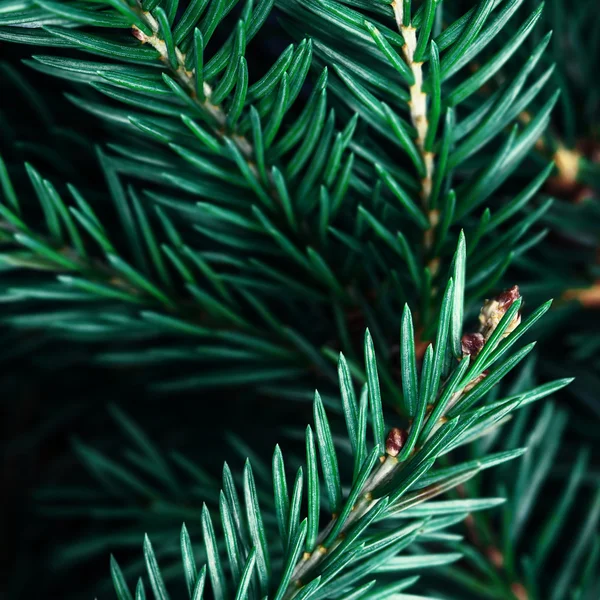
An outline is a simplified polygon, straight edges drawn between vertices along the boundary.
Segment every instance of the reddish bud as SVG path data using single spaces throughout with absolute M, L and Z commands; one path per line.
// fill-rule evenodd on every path
M 132 33 L 134 37 L 140 41 L 145 42 L 146 38 L 145 34 L 138 28 L 134 25 L 132 28 Z
M 508 310 L 515 300 L 516 301 L 520 296 L 519 286 L 515 285 L 510 288 L 502 292 L 497 298 L 498 304 L 498 308 L 504 312 Z
M 386 453 L 393 457 L 397 456 L 404 445 L 408 437 L 408 433 L 404 430 L 397 428 L 393 428 L 389 433 L 386 440 Z
M 476 357 L 479 353 L 483 347 L 485 343 L 485 339 L 481 333 L 470 333 L 462 336 L 461 341 L 462 351 L 463 355 L 468 355 L 472 357 Z

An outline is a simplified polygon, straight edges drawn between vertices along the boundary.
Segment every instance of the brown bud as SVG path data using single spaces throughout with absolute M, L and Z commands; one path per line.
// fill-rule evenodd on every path
M 393 457 L 397 456 L 407 440 L 408 434 L 406 431 L 395 427 L 396 428 L 391 429 L 387 437 L 386 442 L 386 453 Z
M 463 355 L 468 355 L 474 358 L 476 357 L 484 346 L 485 340 L 481 333 L 470 333 L 462 336 L 461 341 L 462 351 Z

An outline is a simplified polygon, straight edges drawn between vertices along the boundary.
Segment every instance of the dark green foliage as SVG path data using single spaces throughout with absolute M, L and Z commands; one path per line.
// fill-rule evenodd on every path
M 192 376 L 157 382 L 164 391 L 229 382 L 260 382 L 300 374 L 307 362 L 318 364 L 320 373 L 331 378 L 333 369 L 316 355 L 342 349 L 352 358 L 359 347 L 343 316 L 360 309 L 381 347 L 392 342 L 380 324 L 384 317 L 393 332 L 402 304 L 420 302 L 419 325 L 423 339 L 431 339 L 441 298 L 429 293 L 447 273 L 453 242 L 449 234 L 463 224 L 480 245 L 500 223 L 496 220 L 470 225 L 472 213 L 517 167 L 547 121 L 547 108 L 520 134 L 509 138 L 492 163 L 475 171 L 466 159 L 484 135 L 487 147 L 524 108 L 514 90 L 485 112 L 472 105 L 458 120 L 443 84 L 450 60 L 455 71 L 467 49 L 468 29 L 452 38 L 440 33 L 441 73 L 433 69 L 423 86 L 434 85 L 445 119 L 437 140 L 429 130 L 430 147 L 441 147 L 430 199 L 424 210 L 412 198 L 425 169 L 406 110 L 406 92 L 391 98 L 367 78 L 363 81 L 334 59 L 335 76 L 323 69 L 302 109 L 297 98 L 310 68 L 314 45 L 317 63 L 334 51 L 311 30 L 312 39 L 287 48 L 261 80 L 238 60 L 268 14 L 270 4 L 247 5 L 232 35 L 205 60 L 210 34 L 231 7 L 214 2 L 193 29 L 185 14 L 172 24 L 159 6 L 154 17 L 128 5 L 117 14 L 128 16 L 131 27 L 146 22 L 155 34 L 140 32 L 139 65 L 130 64 L 132 37 L 124 32 L 119 45 L 102 31 L 80 30 L 82 11 L 87 10 L 87 26 L 113 12 L 93 4 L 76 8 L 57 3 L 43 3 L 48 13 L 72 20 L 74 28 L 45 30 L 74 48 L 113 59 L 104 63 L 36 55 L 32 67 L 81 80 L 120 103 L 100 112 L 124 132 L 125 123 L 148 134 L 99 156 L 122 225 L 127 247 L 114 244 L 90 215 L 73 205 L 74 223 L 92 236 L 100 250 L 106 275 L 87 276 L 88 267 L 56 255 L 51 247 L 74 240 L 57 236 L 56 218 L 47 214 L 46 242 L 19 236 L 18 242 L 60 270 L 86 271 L 86 276 L 60 276 L 70 298 L 89 297 L 94 304 L 120 298 L 120 339 L 155 339 L 178 332 L 179 348 L 138 350 L 116 349 L 98 360 L 118 364 L 163 361 L 196 354 L 188 345 L 200 343 L 205 356 L 232 327 L 238 334 L 227 339 L 237 375 Z M 362 73 L 389 73 L 388 59 L 404 74 L 404 84 L 415 78 L 392 45 L 401 39 L 390 31 L 380 39 L 375 25 L 368 27 L 387 55 L 371 43 L 356 10 L 327 3 L 302 17 L 305 27 L 319 19 L 344 24 L 344 43 L 365 49 L 352 63 Z M 465 281 L 467 306 L 491 289 L 509 265 L 503 244 L 489 244 L 489 253 L 478 252 Z M 74 328 L 86 327 L 89 341 L 111 335 L 115 327 L 78 308 L 81 323 L 53 318 L 60 334 L 72 337 Z M 310 298 L 314 323 L 309 338 L 299 334 L 302 326 L 291 317 Z M 513 11 L 506 9 L 490 24 L 478 47 L 469 49 L 469 59 L 499 31 Z M 124 175 L 161 185 L 141 195 L 119 183 Z M 417 170 L 387 157 L 393 144 L 411 156 Z M 73 102 L 97 114 L 104 101 L 86 94 Z M 386 351 L 382 359 L 385 388 L 395 396 L 386 364 Z M 425 255 L 417 250 L 424 238 L 409 223 L 428 231 Z M 521 253 L 516 241 L 524 231 L 506 238 L 516 257 Z M 365 285 L 379 290 L 375 301 L 364 296 Z M 333 91 L 335 112 L 327 109 L 327 87 Z M 258 316 L 268 328 L 261 333 L 251 322 Z M 355 119 L 345 120 L 349 109 L 359 112 L 360 128 Z M 482 122 L 466 140 L 467 123 Z M 547 206 L 527 221 L 527 228 L 544 215 Z M 295 17 L 299 8 L 286 3 L 281 7 Z M 448 164 L 443 154 L 460 141 Z M 342 93 L 341 80 L 351 87 L 352 94 Z M 486 82 L 479 79 L 470 84 L 474 91 Z M 200 233 L 190 245 L 190 227 Z M 336 35 L 343 30 L 327 27 L 327 35 Z M 432 219 L 444 227 L 430 230 Z M 285 297 L 275 291 L 282 285 L 286 290 Z M 127 48 L 126 63 L 119 48 Z M 334 319 L 339 330 L 328 328 Z
M 368 442 L 364 430 L 357 430 L 351 419 L 347 423 L 348 444 L 334 443 L 331 426 L 319 394 L 314 395 L 314 436 L 309 425 L 306 437 L 306 464 L 299 467 L 295 459 L 287 464 L 279 447 L 274 451 L 272 473 L 273 491 L 262 489 L 272 480 L 262 463 L 256 465 L 257 478 L 248 460 L 240 477 L 225 467 L 219 505 L 229 564 L 226 568 L 207 506 L 202 508 L 202 527 L 205 550 L 194 553 L 186 527 L 182 531 L 182 554 L 191 597 L 202 597 L 206 577 L 196 577 L 196 555 L 207 562 L 207 571 L 215 597 L 229 597 L 225 589 L 237 586 L 238 594 L 250 584 L 257 595 L 271 591 L 275 598 L 290 598 L 294 580 L 301 579 L 303 586 L 322 597 L 341 597 L 366 583 L 373 572 L 384 573 L 371 590 L 381 593 L 400 571 L 438 566 L 460 559 L 461 553 L 402 555 L 391 559 L 399 550 L 439 539 L 432 534 L 457 523 L 457 514 L 488 508 L 503 502 L 503 498 L 483 498 L 454 501 L 430 502 L 431 498 L 467 482 L 481 470 L 521 456 L 523 447 L 492 454 L 482 450 L 479 458 L 447 468 L 431 470 L 437 458 L 443 461 L 449 450 L 464 444 L 484 430 L 494 430 L 510 411 L 546 396 L 569 382 L 564 380 L 499 399 L 477 408 L 470 406 L 451 419 L 444 418 L 444 384 L 439 392 L 433 387 L 419 391 L 419 403 L 442 407 L 422 420 L 435 426 L 412 453 L 410 439 L 416 439 L 423 430 L 415 423 L 402 452 Z M 146 463 L 168 494 L 178 494 L 178 485 L 170 467 L 135 425 L 121 412 L 113 408 L 114 416 L 146 458 L 136 459 L 137 469 Z M 156 496 L 132 471 L 127 472 L 87 447 L 79 447 L 89 466 L 104 482 L 119 481 L 143 495 Z M 156 598 L 165 597 L 163 576 L 174 577 L 169 566 L 161 576 L 151 544 L 147 539 L 144 548 L 149 579 Z M 340 385 L 346 413 L 354 415 L 359 408 L 352 386 L 348 384 L 346 361 L 339 357 Z M 368 333 L 365 344 L 367 369 L 371 389 L 378 389 L 377 365 Z M 385 418 L 377 394 L 367 393 L 374 436 Z M 205 493 L 212 489 L 212 502 L 217 503 L 217 484 L 194 467 L 194 477 L 202 483 Z M 297 507 L 302 506 L 302 473 L 307 476 L 308 514 L 301 522 Z M 324 508 L 335 517 L 321 533 L 320 498 L 328 498 Z M 349 480 L 348 492 L 342 493 L 342 475 L 352 463 L 352 454 L 357 467 Z M 291 502 L 286 473 L 298 472 Z M 115 590 L 124 589 L 122 572 L 113 567 Z M 435 356 L 447 346 L 448 329 L 435 346 Z M 513 317 L 508 311 L 496 330 L 502 332 Z M 185 517 L 185 511 L 172 507 L 170 518 Z M 467 375 L 453 393 L 463 388 L 472 379 Z M 521 332 L 518 328 L 504 343 L 510 343 Z M 455 373 L 464 374 L 457 361 L 453 361 Z M 237 493 L 235 481 L 242 481 L 243 493 Z M 276 520 L 263 518 L 261 513 L 278 515 Z M 175 459 L 182 468 L 189 463 L 180 457 Z M 407 353 L 415 353 L 414 345 L 406 343 Z M 397 519 L 408 519 L 398 531 Z M 341 568 L 349 569 L 343 577 L 337 575 Z M 402 580 L 403 589 L 415 580 Z M 307 553 L 298 565 L 301 550 Z M 368 526 L 371 535 L 363 537 Z M 447 311 L 454 309 L 451 299 Z M 446 379 L 454 382 L 452 373 Z
M 456 550 L 465 552 L 466 568 L 443 571 L 446 577 L 469 590 L 476 597 L 504 598 L 521 590 L 533 597 L 564 598 L 571 589 L 572 597 L 593 599 L 599 591 L 598 568 L 598 520 L 600 516 L 600 500 L 595 482 L 584 479 L 590 450 L 582 447 L 575 457 L 561 458 L 560 451 L 566 436 L 567 413 L 548 404 L 534 421 L 530 406 L 520 412 L 510 433 L 485 442 L 485 452 L 527 446 L 527 453 L 509 480 L 504 466 L 490 473 L 486 486 L 510 498 L 501 511 L 500 523 L 480 513 L 475 514 L 467 529 L 466 548 L 463 542 L 451 546 Z M 552 481 L 552 464 L 562 460 L 569 463 L 569 473 L 563 485 L 562 478 Z M 549 508 L 548 514 L 540 519 L 535 513 L 535 507 L 545 495 Z M 561 532 L 571 528 L 574 533 L 567 551 L 559 542 Z M 481 486 L 474 481 L 464 484 L 468 496 L 482 494 Z M 531 379 L 531 367 L 524 372 L 523 380 Z M 550 564 L 557 564 L 557 569 L 548 570 Z M 452 597 L 463 597 L 462 592 L 458 592 Z
M 328 0 L 7 0 L 0 8 L 0 41 L 25 53 L 25 68 L 3 64 L 2 77 L 30 103 L 41 125 L 25 146 L 17 138 L 31 126 L 13 107 L 14 119 L 1 106 L 0 215 L 3 323 L 18 341 L 15 352 L 132 374 L 132 387 L 161 405 L 109 409 L 133 447 L 112 457 L 111 444 L 75 442 L 75 451 L 95 479 L 98 495 L 61 487 L 42 492 L 42 504 L 50 514 L 90 516 L 95 531 L 61 550 L 57 561 L 67 567 L 111 549 L 120 560 L 111 559 L 112 584 L 119 600 L 181 597 L 226 599 L 417 598 L 412 592 L 446 598 L 595 598 L 598 594 L 598 497 L 587 489 L 598 477 L 576 438 L 582 431 L 593 444 L 598 435 L 577 410 L 598 412 L 597 387 L 597 290 L 598 91 L 592 84 L 599 37 L 593 2 L 482 0 L 476 2 Z M 224 466 L 221 485 L 213 477 L 221 446 L 199 439 L 189 459 L 176 451 L 165 456 L 143 431 L 162 429 L 164 414 L 184 391 L 200 405 L 197 416 L 206 422 L 209 405 L 226 414 L 263 398 L 278 410 L 255 410 L 242 435 L 229 444 L 247 460 L 242 471 Z M 30 82 L 52 77 L 83 126 L 56 127 L 52 101 Z M 571 411 L 533 403 L 562 389 L 574 373 L 581 376 L 570 389 L 583 403 Z M 314 398 L 311 426 L 283 431 L 281 405 L 308 415 L 307 401 Z M 161 445 L 174 446 L 173 430 L 193 438 L 194 418 L 166 427 Z M 260 424 L 279 445 L 266 461 L 256 425 Z M 120 551 L 143 541 L 143 559 L 120 558 Z M 483 301 L 478 332 L 463 337 L 463 324 L 473 322 Z M 581 532 L 569 555 L 559 552 L 571 531 Z M 535 325 L 543 344 L 532 357 L 531 329 Z M 551 464 L 564 446 L 570 449 L 558 469 Z M 21 341 L 42 337 L 45 342 L 33 350 Z M 536 509 L 549 489 L 547 515 Z M 305 459 L 287 448 L 298 442 Z M 453 528 L 465 521 L 464 540 Z M 421 579 L 400 571 L 425 570 Z M 474 476 L 499 463 L 492 475 Z

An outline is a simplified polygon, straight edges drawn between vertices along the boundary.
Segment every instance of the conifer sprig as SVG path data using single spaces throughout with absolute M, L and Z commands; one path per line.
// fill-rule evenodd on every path
M 545 131 L 558 96 L 546 93 L 547 83 L 574 74 L 547 57 L 562 44 L 548 33 L 542 6 L 515 0 L 482 0 L 475 3 L 397 0 L 390 4 L 360 0 L 276 0 L 287 32 L 295 40 L 257 78 L 247 46 L 266 23 L 274 1 L 198 0 L 9 0 L 0 7 L 0 39 L 57 49 L 26 62 L 36 70 L 70 80 L 71 102 L 105 122 L 108 146 L 97 152 L 109 193 L 91 202 L 88 190 L 51 182 L 29 165 L 25 167 L 36 196 L 31 204 L 0 161 L 2 260 L 16 276 L 5 279 L 2 300 L 33 300 L 26 311 L 3 319 L 11 325 L 50 328 L 68 340 L 90 340 L 110 348 L 98 360 L 120 365 L 145 363 L 164 391 L 219 385 L 267 386 L 281 397 L 309 372 L 333 379 L 337 360 L 342 406 L 325 393 L 314 396 L 314 424 L 303 433 L 307 457 L 288 489 L 288 469 L 299 461 L 275 448 L 271 474 L 254 456 L 239 476 L 224 467 L 223 488 L 179 456 L 220 512 L 220 528 L 205 506 L 201 515 L 204 544 L 194 547 L 185 525 L 181 532 L 181 554 L 188 597 L 245 598 L 387 598 L 415 584 L 415 578 L 397 580 L 401 571 L 449 564 L 464 555 L 480 573 L 453 566 L 449 578 L 475 593 L 495 598 L 563 597 L 572 588 L 576 599 L 596 598 L 599 543 L 594 537 L 600 506 L 594 496 L 576 545 L 547 593 L 535 584 L 560 529 L 551 518 L 522 566 L 515 553 L 559 445 L 563 414 L 545 406 L 525 441 L 526 420 L 521 417 L 505 443 L 498 427 L 516 410 L 565 386 L 567 378 L 494 396 L 498 383 L 530 353 L 534 345 L 515 346 L 551 306 L 546 302 L 521 323 L 521 297 L 516 285 L 483 304 L 477 330 L 463 335 L 462 322 L 474 315 L 480 299 L 522 270 L 536 274 L 537 288 L 590 307 L 597 305 L 597 288 L 578 289 L 548 267 L 542 225 L 594 234 L 594 208 L 558 207 L 537 195 L 552 170 L 538 155 L 555 158 L 557 171 L 545 190 L 564 191 L 578 199 L 599 181 L 590 152 L 574 142 L 573 101 L 562 93 L 564 132 Z M 137 445 L 128 469 L 79 443 L 76 449 L 95 475 L 143 501 L 131 530 L 151 521 L 149 507 L 178 520 L 189 513 L 167 463 L 117 408 L 114 415 Z M 480 490 L 475 473 L 523 455 L 525 444 L 535 451 L 520 463 L 498 534 L 492 516 L 470 516 L 492 548 L 463 544 L 447 529 L 472 512 L 498 505 L 508 490 L 494 482 L 491 499 Z M 146 536 L 144 555 L 153 596 L 165 600 L 178 565 L 167 566 Z M 591 36 L 582 3 L 563 16 L 553 2 L 554 29 L 577 40 Z M 584 475 L 582 454 L 556 505 L 556 514 L 565 516 Z M 119 600 L 134 596 L 115 560 L 110 567 Z M 575 334 L 578 356 L 597 355 L 598 343 Z M 121 229 L 109 229 L 102 202 L 109 199 Z M 588 97 L 589 63 L 576 43 L 577 61 L 587 68 L 583 93 Z M 346 422 L 347 436 L 338 436 L 334 408 Z M 473 453 L 454 464 L 455 450 L 468 444 Z M 168 538 L 171 524 L 166 516 L 161 534 L 156 547 Z M 193 362 L 185 376 L 170 367 Z M 588 117 L 596 99 L 591 92 L 583 114 Z M 155 480 L 151 486 L 135 470 L 143 469 Z M 131 515 L 122 503 L 111 515 Z M 147 597 L 140 579 L 134 597 Z M 561 259 L 570 274 L 577 260 Z M 387 406 L 403 416 L 391 422 Z M 447 491 L 452 499 L 430 500 Z M 21 269 L 37 272 L 25 281 Z M 154 483 L 167 489 L 164 501 Z
M 272 597 L 284 600 L 295 598 L 341 598 L 369 586 L 371 595 L 404 589 L 416 579 L 397 579 L 400 570 L 447 564 L 461 558 L 457 553 L 403 556 L 397 552 L 426 541 L 429 533 L 456 523 L 454 515 L 489 508 L 503 501 L 499 498 L 480 498 L 435 502 L 430 499 L 470 480 L 480 470 L 517 457 L 524 451 L 518 448 L 438 471 L 431 470 L 438 457 L 499 425 L 510 412 L 563 386 L 569 381 L 555 382 L 552 386 L 475 408 L 474 402 L 460 401 L 453 410 L 443 399 L 486 387 L 485 380 L 500 378 L 508 371 L 507 362 L 495 367 L 494 350 L 504 336 L 508 343 L 519 331 L 518 306 L 514 290 L 483 306 L 481 318 L 485 339 L 476 352 L 467 342 L 459 363 L 454 358 L 447 374 L 440 361 L 446 354 L 453 294 L 450 280 L 437 343 L 427 350 L 417 392 L 418 402 L 408 432 L 393 427 L 386 436 L 376 363 L 368 331 L 365 340 L 365 358 L 368 380 L 357 402 L 345 359 L 340 355 L 339 376 L 352 461 L 336 449 L 330 423 L 319 393 L 314 394 L 314 428 L 306 428 L 306 469 L 299 467 L 290 497 L 284 457 L 278 446 L 274 453 L 272 466 L 274 525 L 273 533 L 260 507 L 260 495 L 249 460 L 243 472 L 243 502 L 239 498 L 227 466 L 224 472 L 224 487 L 220 497 L 221 516 L 229 567 L 222 558 L 212 520 L 205 506 L 202 517 L 207 566 L 198 573 L 187 528 L 182 529 L 182 556 L 188 574 L 189 598 L 202 598 L 208 580 L 216 597 Z M 150 582 L 156 598 L 166 597 L 166 590 L 150 540 L 146 539 L 144 549 Z M 124 577 L 113 560 L 113 578 L 119 599 L 129 597 Z M 477 373 L 478 358 L 496 368 L 482 382 L 468 373 Z M 354 472 L 347 492 L 343 492 L 342 473 L 347 470 L 345 462 L 354 462 Z M 331 521 L 321 530 L 322 496 L 326 497 Z M 404 528 L 385 528 L 388 520 L 409 519 Z M 307 490 L 307 518 L 300 520 L 303 492 Z M 370 419 L 373 445 L 367 441 L 367 423 Z M 403 344 L 414 360 L 414 344 Z M 397 577 L 394 583 L 385 584 L 389 576 Z M 526 353 L 516 353 L 515 362 Z M 377 572 L 377 584 L 370 579 Z
M 369 152 L 352 147 L 360 157 L 375 167 L 383 182 L 395 194 L 402 187 L 414 189 L 414 176 L 401 161 L 391 159 L 385 145 L 394 144 L 412 159 L 420 181 L 427 181 L 426 173 L 436 171 L 426 216 L 425 237 L 418 246 L 427 248 L 428 277 L 435 276 L 440 266 L 439 255 L 451 223 L 468 218 L 514 172 L 545 129 L 556 96 L 542 106 L 521 134 L 516 133 L 520 114 L 532 102 L 548 81 L 552 68 L 531 83 L 527 94 L 520 96 L 520 91 L 538 63 L 550 39 L 549 35 L 543 37 L 528 58 L 521 63 L 518 78 L 503 84 L 490 99 L 485 88 L 526 42 L 543 12 L 541 4 L 505 44 L 472 74 L 467 69 L 503 31 L 523 1 L 516 0 L 511 2 L 481 2 L 461 16 L 459 6 L 449 19 L 452 24 L 442 31 L 436 14 L 441 2 L 425 2 L 414 12 L 409 1 L 373 6 L 363 14 L 355 3 L 333 2 L 280 2 L 282 9 L 290 15 L 289 29 L 296 34 L 309 32 L 314 39 L 318 61 L 333 66 L 338 77 L 330 80 L 330 86 L 339 102 L 358 112 L 374 132 L 368 138 Z M 476 242 L 471 248 L 471 252 L 499 225 L 486 209 L 473 232 Z M 500 150 L 492 150 L 491 145 L 512 122 L 516 128 Z M 388 80 L 395 81 L 399 76 L 409 87 L 409 94 L 390 86 Z M 403 37 L 398 36 L 384 24 L 389 16 L 393 16 Z M 521 252 L 495 264 L 503 271 Z M 426 127 L 427 148 L 421 154 L 418 149 Z M 475 153 L 482 150 L 490 152 L 485 160 L 473 160 Z M 407 50 L 413 46 L 419 60 L 407 59 Z M 415 76 L 411 71 L 411 64 L 417 69 L 420 82 L 412 87 Z M 540 175 L 540 185 L 547 176 L 546 172 Z M 371 36 L 375 43 L 369 46 Z
M 510 57 L 528 35 L 541 13 L 537 9 L 508 48 L 497 54 L 479 75 L 462 78 L 465 64 L 490 43 L 521 4 L 483 2 L 440 33 L 436 18 L 438 3 L 430 2 L 417 11 L 402 8 L 402 27 L 416 31 L 413 66 L 428 69 L 418 94 L 419 122 L 423 122 L 426 89 L 427 148 L 414 126 L 403 118 L 415 76 L 402 53 L 404 38 L 353 9 L 331 2 L 307 5 L 310 13 L 287 1 L 280 7 L 316 31 L 315 41 L 324 34 L 322 23 L 336 22 L 326 33 L 336 38 L 345 30 L 364 54 L 340 64 L 339 53 L 325 41 L 314 42 L 323 66 L 331 66 L 353 93 L 345 92 L 322 70 L 306 106 L 299 112 L 294 101 L 311 65 L 312 40 L 287 49 L 258 83 L 246 85 L 236 70 L 246 45 L 265 20 L 270 4 L 245 9 L 236 29 L 208 62 L 195 60 L 206 47 L 216 27 L 234 4 L 191 5 L 179 18 L 173 5 L 127 3 L 123 0 L 104 10 L 95 3 L 81 7 L 46 1 L 44 7 L 61 26 L 49 28 L 39 9 L 3 15 L 1 36 L 29 43 L 67 45 L 117 61 L 102 63 L 38 56 L 35 64 L 44 71 L 89 82 L 102 93 L 136 108 L 109 109 L 87 99 L 75 100 L 83 108 L 120 123 L 128 122 L 179 156 L 130 149 L 134 163 L 122 159 L 126 149 L 119 146 L 120 157 L 109 158 L 120 173 L 163 183 L 206 200 L 196 208 L 167 192 L 152 192 L 151 200 L 169 206 L 187 219 L 193 214 L 202 235 L 223 247 L 229 255 L 247 263 L 247 254 L 283 252 L 293 269 L 312 279 L 311 295 L 317 297 L 315 286 L 335 295 L 341 307 L 354 305 L 367 314 L 356 283 L 384 276 L 381 289 L 394 287 L 394 292 L 380 302 L 421 300 L 418 316 L 424 339 L 430 339 L 433 320 L 440 303 L 438 279 L 445 277 L 451 229 L 464 221 L 473 238 L 471 253 L 481 244 L 483 250 L 474 254 L 480 268 L 471 270 L 476 297 L 490 290 L 514 260 L 538 242 L 544 233 L 517 244 L 550 207 L 546 205 L 503 240 L 516 249 L 508 256 L 487 240 L 503 222 L 523 209 L 534 195 L 535 185 L 511 204 L 501 219 L 484 212 L 478 225 L 472 221 L 472 213 L 498 188 L 520 163 L 545 126 L 552 101 L 532 121 L 521 135 L 512 136 L 477 177 L 460 182 L 458 166 L 507 128 L 534 97 L 514 101 L 548 41 L 543 40 L 517 80 L 491 105 L 485 102 L 457 121 L 458 105 L 474 94 Z M 227 112 L 234 104 L 239 117 L 233 124 L 199 110 L 206 83 Z M 301 291 L 274 266 L 273 256 L 254 258 L 250 266 L 269 278 L 271 287 L 285 284 L 301 295 Z M 438 158 L 429 205 L 425 211 L 410 197 L 433 167 L 428 153 L 435 151 Z M 106 38 L 102 20 L 108 18 L 115 27 L 130 28 L 145 43 L 137 48 L 128 37 Z M 376 136 L 381 135 L 413 160 L 416 172 L 406 170 L 402 160 L 391 160 Z M 327 109 L 325 95 L 328 85 L 340 99 L 339 114 L 344 116 L 344 128 L 336 133 L 337 114 Z M 350 107 L 377 135 L 354 140 L 357 121 L 346 116 Z M 403 84 L 385 85 L 366 73 L 387 75 Z M 398 255 L 406 264 L 408 277 L 396 272 L 392 263 Z M 266 283 L 245 277 L 235 280 L 254 289 Z M 421 236 L 405 231 L 412 221 L 422 229 Z M 196 49 L 194 27 L 200 31 L 203 44 Z M 444 82 L 452 76 L 461 80 L 457 88 Z M 246 162 L 249 146 L 259 153 Z M 135 113 L 142 107 L 161 116 Z M 203 74 L 201 90 L 196 80 L 201 65 Z M 242 193 L 250 202 L 231 202 Z M 32 25 L 43 26 L 53 37 L 37 30 Z M 273 203 L 273 184 L 280 202 Z M 531 88 L 540 90 L 545 78 Z M 159 49 L 150 51 L 148 39 Z M 465 144 L 457 143 L 473 131 Z M 354 265 L 365 265 L 357 275 Z M 547 173 L 535 180 L 540 186 Z M 26 20 L 28 31 L 18 28 Z M 368 236 L 371 227 L 376 245 Z M 264 246 L 262 231 L 270 242 Z

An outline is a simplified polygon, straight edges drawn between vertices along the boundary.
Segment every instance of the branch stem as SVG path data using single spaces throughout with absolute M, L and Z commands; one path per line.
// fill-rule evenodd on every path
M 306 553 L 296 566 L 291 579 L 291 584 L 283 600 L 291 600 L 305 583 L 305 576 L 308 575 L 307 581 L 311 579 L 314 571 L 325 557 L 341 543 L 350 527 L 375 506 L 379 500 L 374 498 L 372 494 L 375 489 L 388 479 L 401 463 L 394 457 L 387 454 L 382 456 L 378 465 L 365 483 L 357 501 L 342 527 L 339 534 L 329 547 L 325 547 L 323 543 L 336 523 L 335 517 L 319 535 L 314 550 L 310 553 Z
M 260 174 L 256 165 L 254 148 L 250 141 L 243 135 L 238 134 L 234 131 L 227 131 L 227 116 L 222 107 L 211 102 L 211 98 L 213 91 L 209 83 L 203 82 L 203 88 L 204 100 L 199 98 L 196 90 L 195 75 L 195 69 L 189 70 L 185 67 L 186 55 L 175 45 L 175 52 L 178 68 L 171 68 L 166 43 L 159 35 L 160 29 L 157 21 L 150 12 L 142 10 L 141 5 L 138 9 L 140 16 L 152 31 L 153 35 L 147 35 L 136 26 L 132 24 L 132 30 L 134 37 L 143 43 L 149 44 L 159 52 L 161 61 L 167 65 L 173 76 L 183 87 L 191 99 L 198 107 L 215 121 L 214 132 L 218 137 L 230 140 L 237 148 L 245 159 L 248 167 L 255 177 L 260 181 Z M 267 174 L 269 195 L 281 206 L 282 202 L 279 194 L 273 181 L 270 169 Z
M 421 198 L 424 208 L 428 210 L 432 188 L 434 165 L 434 153 L 425 149 L 425 145 L 429 124 L 427 113 L 427 96 L 423 89 L 423 62 L 415 60 L 415 53 L 417 46 L 416 28 L 411 25 L 404 25 L 404 9 L 402 0 L 395 0 L 392 4 L 398 29 L 402 35 L 405 43 L 402 47 L 403 56 L 414 77 L 414 82 L 409 89 L 410 97 L 409 104 L 411 120 L 417 132 L 416 144 L 422 156 L 425 168 L 425 175 L 421 181 Z
M 185 65 L 186 55 L 176 46 L 175 51 L 178 64 L 176 69 L 170 69 L 176 78 L 184 87 L 193 101 L 205 112 L 214 119 L 219 127 L 215 129 L 215 133 L 221 137 L 229 137 L 248 161 L 250 166 L 258 173 L 254 164 L 250 162 L 254 154 L 253 146 L 244 136 L 233 134 L 227 134 L 224 129 L 226 124 L 226 114 L 220 106 L 212 104 L 210 100 L 213 91 L 208 83 L 203 82 L 204 101 L 200 100 L 196 92 L 195 81 L 195 70 L 186 70 Z M 150 36 L 145 34 L 133 24 L 132 29 L 135 37 L 143 43 L 147 43 L 159 52 L 161 60 L 168 65 L 169 60 L 166 42 L 160 38 L 158 21 L 148 12 L 141 11 L 141 16 L 152 30 L 154 35 Z

